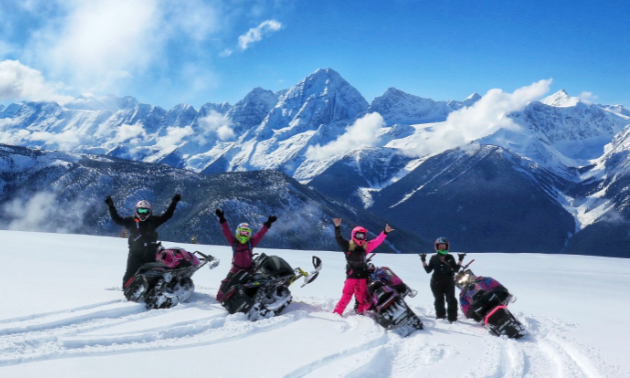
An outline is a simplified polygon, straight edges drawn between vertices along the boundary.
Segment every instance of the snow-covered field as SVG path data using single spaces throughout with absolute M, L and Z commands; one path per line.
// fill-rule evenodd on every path
M 417 255 L 376 255 L 374 263 L 389 266 L 420 294 L 407 301 L 424 322 L 426 328 L 405 338 L 381 328 L 371 318 L 354 315 L 349 307 L 343 318 L 330 313 L 340 295 L 344 276 L 344 260 L 340 253 L 260 249 L 256 251 L 283 256 L 292 266 L 310 270 L 312 254 L 324 260 L 320 278 L 304 288 L 292 287 L 294 301 L 280 317 L 251 323 L 242 314 L 230 315 L 214 300 L 218 285 L 229 269 L 231 247 L 179 245 L 219 257 L 223 263 L 214 270 L 202 269 L 193 278 L 198 289 L 189 302 L 171 309 L 146 311 L 143 305 L 125 301 L 119 288 L 126 261 L 126 240 L 120 238 L 0 231 L 2 244 L 0 274 L 2 281 L 0 323 L 0 377 L 7 377 L 305 377 L 630 377 L 630 302 L 630 260 L 583 256 L 520 254 L 469 254 L 476 260 L 471 267 L 476 274 L 495 277 L 519 298 L 509 306 L 531 335 L 518 341 L 494 337 L 472 322 L 462 318 L 455 324 L 435 320 L 429 281 Z

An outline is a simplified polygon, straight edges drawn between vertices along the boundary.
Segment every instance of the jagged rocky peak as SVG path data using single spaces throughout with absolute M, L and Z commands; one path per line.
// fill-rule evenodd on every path
M 362 95 L 335 71 L 329 68 L 325 69 L 318 69 L 312 74 L 305 78 L 289 90 L 284 97 L 286 102 L 294 99 L 298 99 L 303 103 L 312 98 L 327 98 L 333 96 L 339 96 L 345 100 L 346 105 L 367 109 L 367 102 Z
M 557 92 L 545 98 L 541 102 L 544 104 L 555 107 L 571 107 L 576 105 L 579 103 L 579 99 L 576 97 L 570 97 L 564 89 L 562 89 Z

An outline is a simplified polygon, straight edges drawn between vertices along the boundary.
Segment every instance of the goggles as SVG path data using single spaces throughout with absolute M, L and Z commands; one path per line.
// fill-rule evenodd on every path
M 139 208 L 135 211 L 139 214 L 143 214 L 144 215 L 146 214 L 150 214 L 151 210 L 147 208 Z
M 249 230 L 239 229 L 238 231 L 237 229 L 238 235 L 243 236 L 249 236 L 251 235 L 251 231 Z
M 362 232 L 358 232 L 354 234 L 354 238 L 358 240 L 365 240 L 366 236 L 366 234 Z

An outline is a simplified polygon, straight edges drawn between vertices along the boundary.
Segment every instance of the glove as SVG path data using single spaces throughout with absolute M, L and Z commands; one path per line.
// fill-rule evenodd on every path
M 178 203 L 181 199 L 181 195 L 178 193 L 177 193 L 173 196 L 172 200 L 174 203 Z
M 462 262 L 463 261 L 465 256 L 466 256 L 466 253 L 460 253 L 462 254 L 458 254 L 459 262 Z
M 273 215 L 271 216 L 269 216 L 268 220 L 263 224 L 268 228 L 270 228 L 273 223 L 277 220 L 277 216 Z
M 104 202 L 110 207 L 113 207 L 114 205 L 114 203 L 111 197 L 112 196 L 107 196 Z
M 422 262 L 426 262 L 426 258 L 427 254 L 425 253 L 419 254 L 420 257 Z
M 224 211 L 220 210 L 222 209 L 217 208 L 215 211 L 215 214 L 219 217 L 219 221 L 221 224 L 225 222 L 226 222 L 226 220 L 224 216 Z

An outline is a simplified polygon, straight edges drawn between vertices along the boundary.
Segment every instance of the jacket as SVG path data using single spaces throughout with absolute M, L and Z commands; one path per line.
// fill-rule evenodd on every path
M 440 281 L 440 282 L 449 280 L 453 282 L 454 278 L 454 275 L 461 267 L 455 260 L 453 256 L 449 254 L 444 255 L 444 261 L 439 254 L 434 254 L 430 259 L 428 263 L 424 268 L 427 273 L 433 272 L 432 281 Z
M 365 242 L 363 246 L 358 246 L 352 241 L 350 242 L 342 237 L 340 227 L 335 227 L 335 238 L 344 253 L 347 262 L 346 269 L 347 278 L 367 278 L 368 275 L 367 268 L 366 256 L 381 244 L 385 239 L 387 235 L 383 230 L 375 239 Z

